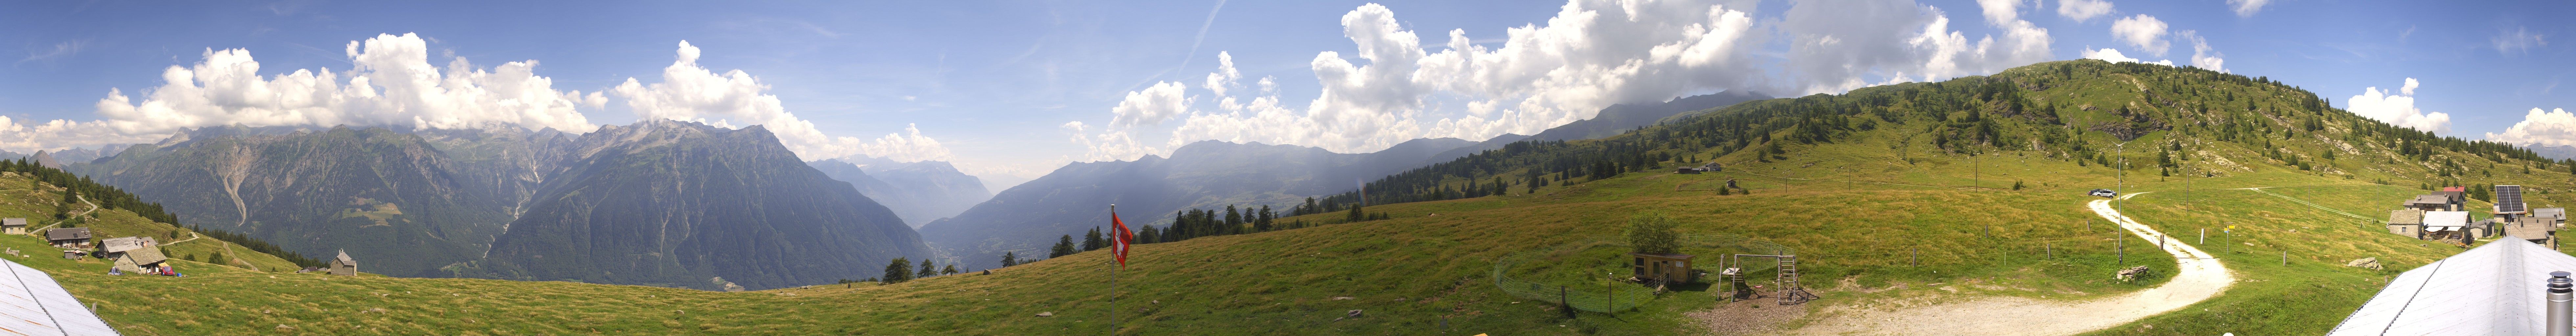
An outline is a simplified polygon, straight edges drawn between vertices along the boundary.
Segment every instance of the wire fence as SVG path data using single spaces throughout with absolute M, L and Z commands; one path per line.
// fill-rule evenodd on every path
M 1614 237 L 1594 237 L 1546 248 L 1522 251 L 1504 255 L 1495 262 L 1491 275 L 1499 289 L 1516 297 L 1559 303 L 1579 310 L 1605 313 L 1629 310 L 1640 306 L 1657 297 L 1653 290 L 1618 286 L 1603 288 L 1577 288 L 1559 284 L 1550 284 L 1511 277 L 1508 271 L 1520 265 L 1549 256 L 1568 254 L 1598 246 L 1628 246 L 1627 241 Z M 1687 246 L 1699 248 L 1730 249 L 1751 254 L 1782 255 L 1796 255 L 1794 250 L 1777 244 L 1730 234 L 1693 234 L 1683 236 L 1680 241 Z

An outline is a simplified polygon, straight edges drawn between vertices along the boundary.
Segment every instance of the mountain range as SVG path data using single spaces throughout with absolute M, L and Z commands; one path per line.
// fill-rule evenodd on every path
M 1115 204 L 1136 224 L 1150 223 L 1180 209 L 1232 205 L 1282 205 L 1301 202 L 1303 197 L 1332 193 L 1355 187 L 1359 181 L 1414 167 L 1433 153 L 1474 143 L 1464 139 L 1415 139 L 1375 153 L 1359 154 L 1336 153 L 1313 147 L 1201 141 L 1178 148 L 1167 158 L 1149 155 L 1133 161 L 1072 163 L 1034 180 L 1006 190 L 952 218 L 933 221 L 921 228 L 923 238 L 963 265 L 979 268 L 999 267 L 999 256 L 1008 251 L 1024 256 L 1041 253 L 1061 235 L 1082 233 L 1108 222 L 1108 205 Z
M 1347 192 L 1367 181 L 1527 140 L 1579 140 L 1612 136 L 1680 115 L 1766 98 L 1758 93 L 1725 92 L 1643 104 L 1618 104 L 1604 109 L 1593 118 L 1548 129 L 1535 136 L 1505 135 L 1479 142 L 1452 138 L 1411 140 L 1373 153 L 1337 153 L 1314 147 L 1200 141 L 1175 149 L 1169 158 L 1149 155 L 1134 161 L 1075 163 L 1000 193 L 952 218 L 933 221 L 920 228 L 925 240 L 964 265 L 981 268 L 999 266 L 999 255 L 1011 251 L 1024 260 L 1040 254 L 1063 235 L 1081 235 L 1108 222 L 1107 204 L 1116 204 L 1129 224 L 1168 223 L 1176 210 L 1240 205 L 1255 208 L 1270 206 L 1283 213 L 1306 198 Z
M 887 259 L 927 256 L 928 248 L 892 211 L 862 195 L 849 184 L 835 181 L 805 164 L 762 126 L 728 129 L 688 122 L 656 120 L 623 127 L 606 126 L 567 142 L 559 149 L 575 159 L 563 163 L 555 177 L 546 179 L 524 211 L 493 244 L 483 271 L 495 277 L 528 280 L 558 280 L 716 289 L 764 289 L 873 277 Z
M 1726 91 L 1712 94 L 1683 97 L 1663 102 L 1627 104 L 1615 104 L 1600 111 L 1592 118 L 1580 120 L 1548 129 L 1532 135 L 1505 134 L 1468 146 L 1451 149 L 1429 157 L 1422 165 L 1453 160 L 1473 154 L 1502 148 L 1508 144 L 1527 140 L 1542 141 L 1563 141 L 1597 139 L 1624 133 L 1642 127 L 1649 126 L 1744 102 L 1772 98 L 1761 93 L 1749 91 Z
M 639 284 L 709 289 L 782 287 L 870 276 L 886 259 L 929 257 L 928 249 L 893 212 L 799 160 L 762 127 L 727 129 L 693 123 L 656 120 L 581 134 L 494 124 L 475 129 L 408 130 L 385 128 L 212 127 L 181 132 L 158 143 L 134 145 L 111 157 L 65 167 L 162 203 L 183 222 L 247 234 L 306 255 L 327 255 L 341 249 L 368 263 L 369 272 L 400 276 L 456 276 Z M 588 253 L 562 253 L 570 245 Z
M 893 209 L 907 225 L 916 228 L 933 220 L 953 216 L 994 196 L 980 179 L 959 171 L 951 163 L 935 161 L 899 162 L 883 158 L 861 157 L 848 159 L 832 159 L 810 162 L 811 166 L 833 179 L 850 183 L 862 194 Z

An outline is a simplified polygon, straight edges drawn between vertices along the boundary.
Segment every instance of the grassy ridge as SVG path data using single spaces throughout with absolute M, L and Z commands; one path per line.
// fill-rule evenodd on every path
M 1681 221 L 1685 233 L 1730 233 L 1764 239 L 1802 251 L 1809 285 L 1824 297 L 1802 308 L 1860 305 L 1894 299 L 1936 302 L 2002 295 L 2063 299 L 2111 295 L 2154 285 L 2111 283 L 2107 275 L 2120 265 L 2174 265 L 2169 256 L 2133 248 L 2125 264 L 2114 263 L 2104 227 L 2082 208 L 2082 191 L 2111 180 L 2107 169 L 2045 161 L 1979 169 L 2002 178 L 2031 179 L 2031 190 L 1963 190 L 1968 161 L 1935 156 L 1915 165 L 1869 157 L 1867 143 L 1810 147 L 1815 159 L 1739 165 L 1744 173 L 1701 174 L 1637 173 L 1526 194 L 1369 207 L 1395 219 L 1137 246 L 1120 281 L 1121 334 L 1266 334 L 1282 330 L 1322 334 L 1672 334 L 1696 328 L 1686 313 L 1714 306 L 1711 293 L 1684 291 L 1618 315 L 1586 313 L 1565 321 L 1548 304 L 1495 292 L 1485 274 L 1500 254 L 1620 233 L 1629 214 L 1660 211 Z M 992 275 L 965 274 L 890 285 L 860 284 L 735 293 L 558 282 L 352 277 L 207 270 L 182 278 L 103 276 L 56 258 L 30 264 L 57 272 L 75 293 L 98 303 L 112 324 L 131 334 L 341 334 L 426 333 L 490 334 L 924 334 L 1079 334 L 1106 328 L 1107 254 L 1095 251 L 1000 270 Z M 2145 182 L 2131 190 L 2158 192 L 2129 201 L 2128 212 L 2177 234 L 2251 208 L 2281 232 L 2247 231 L 2240 242 L 2299 248 L 2351 239 L 2379 242 L 2268 270 L 2260 256 L 2228 261 L 2250 281 L 2197 308 L 2213 308 L 2211 314 L 2177 313 L 2106 332 L 2151 334 L 2229 330 L 2257 321 L 2287 332 L 2313 330 L 2367 297 L 2372 274 L 2323 264 L 2387 249 L 2383 260 L 2401 268 L 2426 263 L 2450 250 L 2403 246 L 2396 235 L 2369 235 L 2359 225 L 2307 229 L 2339 217 L 2246 190 L 2207 190 L 2213 186 L 2341 184 L 2275 190 L 2355 212 L 2413 190 L 2291 173 L 2257 173 L 2194 181 Z M 1600 283 L 1583 275 L 1616 263 L 1589 254 L 1562 265 L 1530 269 L 1531 275 L 1581 288 Z M 1717 196 L 1708 188 L 1730 178 L 1752 188 L 1752 195 Z M 38 244 L 32 238 L 0 237 L 0 244 Z M 2315 296 L 2310 300 L 2277 300 L 2291 294 Z M 1911 266 L 1920 247 L 1922 266 Z
M 1831 290 L 1907 286 L 1918 292 L 1935 291 L 1939 282 L 1970 294 L 2083 296 L 2115 293 L 2150 285 L 2105 282 L 2112 264 L 2100 237 L 2108 228 L 2083 226 L 2082 196 L 2071 192 L 1998 192 L 1763 178 L 1749 175 L 1638 173 L 1592 183 L 1543 189 L 1537 194 L 1371 207 L 1396 219 L 1138 246 L 1120 280 L 1122 334 L 1264 334 L 1280 330 L 1344 334 L 1579 334 L 1663 334 L 1687 328 L 1692 322 L 1679 314 L 1715 304 L 1705 292 L 1681 292 L 1620 316 L 1586 313 L 1573 321 L 1559 320 L 1548 305 L 1495 292 L 1484 274 L 1500 254 L 1620 233 L 1628 214 L 1660 211 L 1685 222 L 1684 232 L 1722 232 L 1767 238 L 1807 253 L 1809 286 L 1827 290 L 1818 305 L 1846 304 L 1870 298 Z M 883 286 L 866 284 L 733 293 L 555 282 L 349 277 L 249 272 L 192 272 L 189 278 L 115 277 L 72 271 L 57 272 L 83 298 L 99 302 L 112 323 L 132 334 L 312 333 L 651 334 L 832 333 L 1052 334 L 1103 329 L 1107 311 L 1105 253 L 1095 251 L 1000 270 L 992 275 L 956 275 Z M 1739 177 L 1758 192 L 1750 196 L 1721 196 L 1689 188 Z M 2035 247 L 2053 241 L 2061 259 L 2040 261 L 2039 253 L 2001 254 Z M 1908 266 L 1911 254 L 1893 254 L 1895 245 L 1923 249 L 1922 266 Z M 2128 262 L 2172 265 L 2160 255 L 2137 253 Z M 40 269 L 78 269 L 76 265 L 39 261 Z M 31 239 L 0 237 L 0 244 L 36 243 Z M 1360 318 L 1346 317 L 1351 309 L 1365 310 Z
M 1728 164 L 1725 174 L 1677 175 L 1661 169 L 1559 180 L 1533 192 L 1515 184 L 1499 196 L 1369 206 L 1393 219 L 1136 246 L 1119 279 L 1118 334 L 1234 335 L 1251 334 L 1694 334 L 1701 321 L 1685 314 L 1716 306 L 1712 293 L 1685 290 L 1618 314 L 1581 313 L 1567 320 L 1549 304 L 1496 291 L 1486 273 L 1503 254 L 1621 234 L 1630 215 L 1659 211 L 1682 223 L 1682 233 L 1726 233 L 1762 239 L 1800 251 L 1807 282 L 1822 298 L 1788 310 L 1823 312 L 1778 320 L 1785 328 L 1838 317 L 1823 307 L 1882 309 L 2001 296 L 2070 300 L 2114 295 L 2160 284 L 2110 282 L 2111 271 L 2128 266 L 2174 267 L 2170 256 L 2136 245 L 2120 257 L 2112 242 L 2150 243 L 2117 235 L 2084 207 L 2086 189 L 2121 186 L 2124 192 L 2153 192 L 2122 203 L 2125 212 L 2178 237 L 2234 223 L 2233 234 L 2182 241 L 2219 254 L 2241 281 L 2215 299 L 2097 334 L 2309 334 L 2323 332 L 2377 290 L 2380 279 L 2460 250 L 2383 233 L 2375 226 L 2282 198 L 2233 188 L 2257 187 L 2365 217 L 2379 216 L 2429 181 L 2531 185 L 2536 206 L 2562 202 L 2576 186 L 2559 165 L 2355 135 L 2379 126 L 2345 113 L 2310 109 L 2280 86 L 2181 72 L 2105 72 L 2090 68 L 2040 66 L 2006 71 L 2031 90 L 1993 101 L 1953 88 L 1950 97 L 1867 106 L 1846 117 L 1799 117 L 1819 124 L 1896 115 L 1849 129 L 1766 127 L 1772 133 L 1710 136 L 1718 144 L 1620 152 Z M 36 258 L 29 265 L 55 271 L 75 294 L 96 303 L 112 324 L 131 334 L 1085 334 L 1108 330 L 1108 255 L 1094 251 L 978 274 L 937 277 L 889 285 L 831 285 L 736 293 L 556 282 L 322 276 L 210 269 L 187 278 L 109 277 L 67 260 Z M 1619 248 L 1585 250 L 1514 270 L 1516 276 L 1587 290 L 1605 284 L 1594 273 L 1617 270 Z M 2125 151 L 2110 131 L 2071 132 L 2070 127 L 2151 127 L 2156 119 L 2195 126 L 2133 134 Z M 1528 166 L 1472 166 L 1477 178 L 1525 176 Z M 1941 86 L 1915 83 L 1854 91 L 1888 97 Z M 1419 189 L 1433 194 L 1464 189 L 1466 178 L 1451 176 Z M 2160 146 L 2188 143 L 2170 169 L 2157 167 Z M 2375 256 L 2391 267 L 2384 271 L 2342 267 L 2344 260 Z M 2049 118 L 2000 114 L 2024 102 L 2048 107 Z M 1717 196 L 1714 188 L 1732 178 L 1753 193 Z M 1749 143 L 1747 139 L 1799 138 L 1799 131 L 1831 141 Z M 1338 223 L 1340 212 L 1282 219 Z M 1645 143 L 1642 131 L 1602 141 Z M 40 243 L 26 237 L 0 237 L 9 247 Z M 2121 157 L 2134 164 L 2125 173 L 2105 167 Z M 1959 108 L 1990 110 L 1982 120 Z M 1782 153 L 1740 150 L 1777 145 Z
M 94 237 L 101 239 L 132 236 L 150 236 L 167 245 L 163 247 L 165 254 L 174 259 L 194 256 L 200 260 L 212 259 L 219 253 L 226 257 L 218 263 L 235 267 L 257 268 L 263 270 L 293 270 L 299 267 L 279 257 L 253 251 L 240 245 L 212 238 L 188 239 L 199 235 L 193 231 L 146 219 L 130 211 L 115 209 L 107 209 L 63 221 L 68 225 L 90 228 Z M 57 222 L 52 217 L 56 202 L 61 199 L 61 190 L 47 185 L 45 190 L 24 187 L 30 185 L 27 177 L 20 175 L 0 175 L 0 185 L 17 186 L 22 188 L 0 189 L 0 217 L 28 218 L 32 229 Z M 59 256 L 58 249 L 40 244 L 36 248 L 18 247 L 26 253 Z M 73 204 L 74 213 L 89 210 L 87 204 Z M 96 266 L 98 272 L 104 272 L 107 265 L 103 263 Z M 42 239 L 31 236 L 27 237 L 41 243 Z

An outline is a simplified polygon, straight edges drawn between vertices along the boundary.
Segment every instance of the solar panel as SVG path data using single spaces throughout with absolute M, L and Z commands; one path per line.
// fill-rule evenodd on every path
M 2495 211 L 2499 213 L 2526 213 L 2528 210 L 2522 198 L 2522 188 L 2517 185 L 2498 185 L 2494 187 L 2496 209 Z
M 96 315 L 70 294 L 46 273 L 11 261 L 0 260 L 0 326 L 0 330 L 20 335 L 46 335 L 57 334 L 71 336 L 100 335 L 117 335 L 116 331 L 108 326 Z

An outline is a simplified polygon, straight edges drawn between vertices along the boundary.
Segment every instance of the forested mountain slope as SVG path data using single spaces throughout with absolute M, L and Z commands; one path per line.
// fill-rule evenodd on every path
M 346 248 L 354 257 L 370 261 L 371 272 L 403 276 L 441 276 L 437 268 L 478 258 L 511 219 L 514 197 L 463 172 L 463 166 L 418 137 L 381 128 L 358 129 L 339 127 L 322 130 L 212 128 L 183 133 L 159 144 L 140 144 L 100 163 L 71 165 L 68 170 L 91 175 L 104 183 L 135 191 L 139 196 L 167 204 L 180 221 L 217 229 L 242 232 L 306 255 L 329 255 Z
M 583 159 L 566 163 L 561 175 L 547 180 L 525 211 L 493 245 L 488 262 L 459 272 L 519 280 L 554 280 L 683 287 L 720 290 L 736 284 L 753 289 L 769 289 L 875 276 L 888 259 L 928 257 L 929 253 L 918 236 L 885 207 L 859 194 L 850 184 L 832 180 L 802 162 L 762 126 L 731 130 L 690 122 L 651 120 L 624 127 L 607 126 L 567 142 L 567 151 Z
M 1002 253 L 1015 252 L 1021 256 L 1044 256 L 1048 247 L 1064 235 L 1080 235 L 1108 221 L 1108 204 L 1118 204 L 1123 217 L 1138 225 L 1171 219 L 1171 213 L 1185 208 L 1298 204 L 1307 196 L 1329 194 L 1362 181 L 1413 167 L 1433 153 L 1472 143 L 1461 139 L 1417 139 L 1375 153 L 1357 154 L 1336 153 L 1313 147 L 1201 141 L 1175 150 L 1170 159 L 1149 155 L 1138 160 L 1070 164 L 1033 181 L 1016 186 L 952 218 L 934 221 L 920 229 L 924 238 L 964 265 L 976 268 L 997 267 Z
M 2540 170 L 2568 171 L 2571 161 L 2551 160 L 2510 144 L 2465 140 L 2391 125 L 2334 108 L 2316 94 L 2266 79 L 2184 67 L 2079 60 L 2035 64 L 1988 76 L 1974 76 L 1933 83 L 1910 83 L 1856 89 L 1849 93 L 1747 102 L 1595 142 L 1527 141 L 1371 182 L 1366 197 L 1375 204 L 1469 197 L 1529 186 L 1574 183 L 1615 174 L 1712 161 L 1728 164 L 1799 160 L 1804 168 L 1902 170 L 1934 159 L 1946 161 L 2005 155 L 2027 160 L 2050 160 L 2086 165 L 2128 164 L 2146 178 L 2211 177 L 2250 172 L 2256 164 L 2275 164 L 2326 177 L 2412 186 L 2514 184 L 2488 179 L 2501 171 Z M 1797 159 L 1802 148 L 1885 137 L 1883 153 L 1824 161 Z M 1357 193 L 1346 193 L 1329 201 L 1352 204 Z M 2535 199 L 2563 203 L 2561 192 Z M 1991 182 L 1977 187 L 1997 188 L 2011 185 Z

